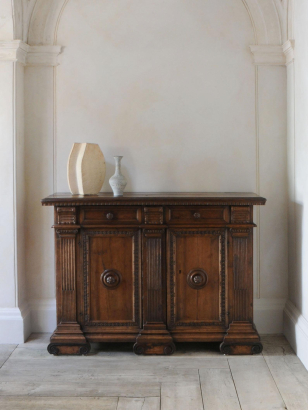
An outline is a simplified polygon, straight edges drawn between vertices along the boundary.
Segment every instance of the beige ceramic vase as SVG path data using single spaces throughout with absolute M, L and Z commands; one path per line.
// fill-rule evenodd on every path
M 68 160 L 67 169 L 67 173 L 69 188 L 72 194 L 77 195 L 95 195 L 99 193 L 103 185 L 105 177 L 106 168 L 104 156 L 98 144 L 88 143 L 74 143 Z

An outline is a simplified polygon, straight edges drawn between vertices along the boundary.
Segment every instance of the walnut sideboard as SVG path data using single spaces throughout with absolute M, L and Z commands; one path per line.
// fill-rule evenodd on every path
M 254 354 L 262 352 L 262 345 L 253 321 L 253 227 L 253 205 L 265 205 L 266 199 L 251 193 L 127 193 L 121 198 L 108 193 L 101 193 L 96 196 L 82 196 L 67 194 L 54 194 L 42 200 L 44 206 L 54 206 L 54 218 L 56 261 L 57 326 L 47 350 L 52 354 L 87 354 L 90 350 L 90 342 L 134 342 L 134 353 L 139 354 L 172 354 L 175 350 L 175 342 L 220 342 L 221 352 L 225 354 Z

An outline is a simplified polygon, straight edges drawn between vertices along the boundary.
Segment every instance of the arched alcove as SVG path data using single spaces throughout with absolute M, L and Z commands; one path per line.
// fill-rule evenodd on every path
M 269 199 L 268 205 L 254 218 L 261 228 L 257 231 L 255 267 L 255 296 L 267 301 L 266 309 L 260 304 L 260 317 L 269 314 L 276 318 L 277 306 L 276 300 L 285 297 L 287 270 L 285 234 L 286 207 L 285 202 L 286 194 L 283 180 L 285 173 L 285 66 L 255 66 L 250 52 L 249 45 L 281 45 L 284 38 L 284 3 L 279 0 L 209 0 L 189 2 L 182 0 L 167 2 L 159 1 L 53 0 L 38 0 L 33 9 L 27 39 L 30 45 L 59 45 L 63 46 L 59 67 L 26 67 L 26 150 L 30 159 L 27 163 L 26 177 L 31 194 L 27 201 L 28 229 L 27 271 L 31 299 L 42 301 L 35 304 L 38 318 L 54 296 L 52 240 L 49 230 L 52 214 L 46 219 L 47 209 L 39 210 L 39 200 L 53 190 L 67 191 L 66 162 L 72 143 L 79 141 L 99 142 L 108 162 L 108 171 L 104 189 L 109 191 L 108 178 L 113 171 L 112 155 L 124 154 L 124 170 L 130 182 L 126 190 L 169 190 L 258 191 Z M 43 221 L 44 234 L 39 230 L 38 217 Z M 272 247 L 274 231 L 280 240 Z M 51 323 L 44 331 L 53 330 L 55 323 Z M 273 306 L 267 303 L 274 299 Z M 42 327 L 34 325 L 41 332 Z
M 281 43 L 285 37 L 285 23 L 284 0 L 241 0 L 246 8 L 251 20 L 255 33 L 255 44 L 272 44 L 276 45 Z M 31 6 L 32 11 L 31 15 L 31 19 L 28 25 L 28 32 L 27 41 L 30 45 L 55 44 L 57 40 L 57 27 L 62 13 L 70 0 L 36 0 L 32 0 Z M 35 5 L 32 4 L 35 1 Z

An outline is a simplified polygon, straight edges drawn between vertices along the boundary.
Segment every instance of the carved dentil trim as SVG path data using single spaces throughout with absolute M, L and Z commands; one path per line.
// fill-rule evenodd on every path
M 56 233 L 57 233 L 59 237 L 70 236 L 68 237 L 75 236 L 76 236 L 78 232 L 78 229 L 72 229 L 70 230 L 66 229 L 56 229 Z

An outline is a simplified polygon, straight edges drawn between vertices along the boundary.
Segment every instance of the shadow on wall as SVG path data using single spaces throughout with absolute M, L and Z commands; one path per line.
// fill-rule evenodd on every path
M 303 295 L 303 255 L 305 250 L 303 248 L 303 211 L 304 207 L 302 203 L 292 202 L 289 203 L 290 208 L 289 221 L 289 300 L 291 303 L 287 302 L 284 314 L 285 315 L 284 322 L 288 324 L 291 319 L 293 325 L 289 326 L 287 325 L 284 332 L 295 351 L 297 353 L 299 346 L 297 327 L 299 320 L 303 313 L 303 299 L 306 295 Z

